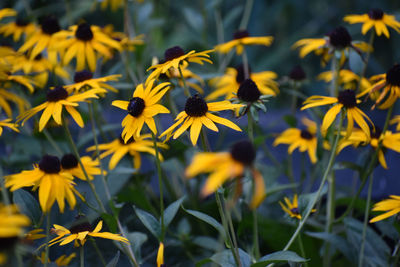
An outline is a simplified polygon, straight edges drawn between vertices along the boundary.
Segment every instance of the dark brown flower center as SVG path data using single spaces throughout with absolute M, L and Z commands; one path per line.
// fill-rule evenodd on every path
M 182 48 L 178 46 L 174 46 L 174 47 L 167 49 L 164 54 L 165 60 L 165 61 L 169 61 L 184 55 L 185 54 L 183 49 Z
M 48 102 L 56 102 L 60 100 L 66 99 L 68 97 L 68 93 L 62 86 L 58 86 L 53 89 L 48 90 L 46 97 Z
M 121 144 L 126 145 L 130 144 L 131 143 L 135 142 L 135 139 L 133 137 L 129 138 L 127 142 L 125 144 L 124 138 L 123 140 L 122 136 L 119 136 L 119 140 Z
M 400 86 L 400 66 L 399 64 L 395 64 L 392 68 L 387 71 L 386 76 L 386 80 L 389 85 L 398 86 Z
M 93 39 L 93 33 L 89 24 L 84 22 L 84 23 L 79 24 L 75 33 L 76 38 L 82 41 L 89 41 Z
M 138 97 L 133 97 L 129 102 L 127 110 L 128 110 L 128 113 L 134 117 L 139 117 L 142 113 L 145 107 L 145 103 L 143 99 Z
M 300 133 L 301 138 L 308 140 L 309 140 L 313 139 L 314 135 L 309 132 L 310 131 L 305 130 L 301 130 L 301 135 Z
M 93 73 L 87 70 L 83 70 L 83 71 L 76 72 L 74 76 L 74 82 L 77 83 L 82 82 L 86 80 L 92 79 L 93 75 Z
M 237 97 L 243 101 L 250 102 L 254 102 L 258 100 L 261 94 L 255 82 L 250 79 L 246 79 L 240 86 L 237 92 Z
M 380 20 L 382 19 L 384 14 L 383 10 L 376 8 L 372 9 L 368 12 L 368 14 L 369 18 L 373 20 Z
M 6 237 L 0 238 L 0 251 L 2 251 L 12 249 L 17 242 L 18 241 L 18 237 L 16 236 L 12 237 Z
M 36 61 L 40 61 L 43 57 L 42 54 L 37 54 L 39 55 L 35 56 L 34 60 Z
M 235 143 L 231 148 L 230 153 L 233 159 L 245 165 L 250 166 L 252 165 L 254 161 L 256 156 L 256 152 L 252 143 L 246 140 L 245 140 Z
M 371 129 L 371 139 L 379 139 L 380 135 L 381 137 L 382 131 L 379 127 L 375 126 L 375 131 L 372 131 Z
M 76 157 L 72 154 L 66 154 L 62 157 L 61 161 L 61 165 L 63 169 L 72 169 L 78 166 L 78 161 Z
M 249 34 L 247 30 L 239 30 L 235 32 L 233 36 L 233 39 L 239 39 L 244 38 L 249 36 Z
M 336 28 L 333 31 L 328 34 L 330 40 L 330 44 L 337 49 L 342 49 L 352 45 L 351 44 L 352 38 L 346 28 L 340 26 Z
M 237 83 L 242 84 L 244 82 L 245 78 L 245 69 L 243 64 L 241 64 L 239 65 L 235 68 L 237 72 L 236 79 Z M 250 77 L 251 72 L 251 68 L 249 64 L 248 66 L 249 75 Z
M 207 113 L 208 109 L 207 103 L 204 100 L 200 95 L 197 94 L 193 96 L 188 98 L 185 104 L 185 112 L 186 112 L 188 116 L 195 117 L 199 117 L 203 116 Z
M 57 18 L 56 18 L 53 16 L 48 16 L 44 18 L 43 18 L 41 22 L 41 28 L 43 32 L 49 35 L 51 35 L 61 30 Z
M 296 81 L 300 81 L 305 79 L 306 78 L 306 74 L 303 69 L 300 65 L 297 65 L 293 67 L 289 74 L 289 78 Z
M 45 172 L 45 173 L 52 174 L 59 173 L 61 169 L 60 166 L 60 161 L 58 157 L 49 155 L 44 155 L 40 161 L 39 164 L 39 169 Z
M 298 215 L 299 213 L 299 209 L 296 207 L 295 207 L 290 210 L 293 214 Z
M 76 234 L 81 232 L 90 231 L 88 232 L 92 231 L 92 225 L 88 222 L 83 222 L 81 223 L 71 227 L 69 230 L 71 233 L 72 234 Z
M 340 92 L 339 93 L 338 98 L 338 102 L 342 104 L 343 104 L 343 106 L 347 108 L 351 108 L 355 107 L 357 103 L 355 94 L 354 90 L 347 89 Z
M 16 25 L 22 27 L 27 26 L 29 23 L 27 20 L 21 17 L 17 17 L 16 21 L 15 22 Z

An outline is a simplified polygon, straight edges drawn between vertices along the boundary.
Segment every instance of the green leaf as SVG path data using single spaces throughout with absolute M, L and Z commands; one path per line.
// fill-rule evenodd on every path
M 38 224 L 42 215 L 42 212 L 38 202 L 37 201 L 30 193 L 25 190 L 21 189 L 17 190 L 13 193 L 13 202 L 18 205 L 20 211 L 31 219 L 32 223 L 36 225 Z
M 214 254 L 210 259 L 215 263 L 223 267 L 236 267 L 237 265 L 230 249 L 228 249 L 221 252 Z M 251 258 L 249 254 L 246 253 L 246 252 L 239 248 L 238 250 L 239 252 L 239 257 L 241 264 L 242 267 L 250 267 L 251 262 Z
M 185 198 L 185 196 L 182 197 L 171 204 L 165 209 L 164 214 L 164 223 L 166 229 L 175 216 L 180 206 Z
M 120 255 L 120 251 L 117 251 L 116 255 L 114 257 L 106 266 L 107 267 L 116 267 L 119 260 Z
M 291 115 L 285 115 L 283 118 L 286 123 L 291 127 L 296 127 L 297 125 L 297 120 L 295 116 Z
M 204 259 L 200 261 L 195 264 L 195 267 L 202 267 L 204 265 L 208 263 L 211 263 L 212 261 L 211 259 L 207 258 L 208 259 Z
M 115 218 L 111 215 L 106 213 L 102 213 L 101 216 L 106 223 L 109 228 L 111 232 L 115 233 L 117 230 L 117 222 Z
M 198 211 L 192 210 L 188 210 L 183 208 L 184 210 L 185 211 L 190 214 L 201 220 L 214 227 L 220 234 L 225 240 L 225 232 L 223 226 L 217 221 L 212 217 L 208 215 Z
M 140 220 L 149 231 L 159 240 L 160 240 L 161 234 L 161 226 L 158 220 L 151 214 L 138 208 L 134 207 L 135 212 L 138 217 Z
M 134 254 L 138 256 L 138 260 L 140 260 L 141 251 L 141 247 L 148 239 L 147 235 L 141 232 L 130 232 L 132 233 L 128 233 L 127 236 L 128 239 L 132 245 L 133 250 Z
M 251 265 L 251 267 L 263 267 L 271 263 L 276 262 L 304 262 L 308 261 L 308 260 L 301 257 L 299 255 L 292 251 L 278 251 L 261 257 L 257 263 Z

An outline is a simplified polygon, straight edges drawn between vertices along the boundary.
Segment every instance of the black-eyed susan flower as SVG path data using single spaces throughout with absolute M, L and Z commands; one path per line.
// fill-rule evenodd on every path
M 372 131 L 371 137 L 369 140 L 362 130 L 356 128 L 352 131 L 351 135 L 346 138 L 343 138 L 339 143 L 338 147 L 338 151 L 342 150 L 345 147 L 351 145 L 357 147 L 360 145 L 371 145 L 374 149 L 378 149 L 379 143 L 382 143 L 382 147 L 388 149 L 395 151 L 400 153 L 400 133 L 393 133 L 387 130 L 383 134 L 379 127 L 375 127 L 375 131 Z M 379 162 L 383 168 L 388 169 L 386 161 L 384 155 L 384 150 L 380 149 L 378 152 L 378 158 Z M 341 134 L 345 135 L 345 131 Z
M 86 64 L 92 72 L 96 70 L 97 59 L 102 56 L 108 59 L 112 57 L 111 49 L 121 50 L 121 47 L 119 43 L 109 37 L 101 31 L 100 27 L 91 25 L 85 22 L 78 25 L 71 26 L 68 31 L 61 31 L 55 35 L 63 39 L 57 44 L 56 49 L 60 51 L 64 51 L 63 58 L 63 64 L 67 64 L 74 58 L 76 58 L 76 70 L 80 71 L 85 69 Z
M 352 89 L 357 89 L 357 86 L 359 82 L 360 84 L 360 91 L 362 92 L 366 90 L 371 87 L 371 83 L 370 82 L 367 78 L 363 77 L 361 79 L 361 84 L 360 81 L 360 76 L 356 74 L 350 70 L 346 69 L 343 69 L 339 71 L 338 81 L 340 85 L 341 85 L 345 88 Z M 332 71 L 325 71 L 327 72 L 320 73 L 317 77 L 317 79 L 322 80 L 328 83 L 332 81 L 333 77 L 333 75 Z
M 47 236 L 43 233 L 44 231 L 44 230 L 40 228 L 36 229 L 34 229 L 28 232 L 24 235 L 24 240 L 31 241 L 37 240 L 45 237 Z
M 29 22 L 21 18 L 17 18 L 14 22 L 10 22 L 5 24 L 0 25 L 0 34 L 6 37 L 10 36 L 12 35 L 14 43 L 15 42 L 19 41 L 22 35 L 24 34 L 28 37 L 37 30 L 35 24 Z
M 10 119 L 5 119 L 0 121 L 0 136 L 2 135 L 3 131 L 3 127 L 5 127 L 9 128 L 14 131 L 17 132 L 19 132 L 19 129 L 17 128 L 17 124 L 13 123 L 11 123 L 11 119 L 9 118 Z
M 164 244 L 161 242 L 160 241 L 159 247 L 157 253 L 157 258 L 156 263 L 157 261 L 157 267 L 163 267 L 164 265 Z
M 69 173 L 73 176 L 82 180 L 86 181 L 86 177 L 82 168 L 79 163 L 77 158 L 72 154 L 65 154 L 61 159 L 61 165 L 62 171 L 64 171 Z M 88 156 L 82 156 L 81 159 L 82 164 L 89 179 L 92 180 L 94 179 L 94 175 L 99 175 L 101 174 L 101 170 L 99 167 L 100 163 L 99 160 L 94 160 L 92 159 Z
M 237 131 L 241 131 L 241 129 L 235 124 L 229 120 L 210 113 L 225 110 L 234 110 L 243 106 L 240 104 L 233 104 L 228 101 L 224 101 L 208 103 L 200 96 L 197 93 L 196 95 L 188 98 L 185 105 L 185 110 L 179 113 L 175 119 L 175 123 L 161 134 L 160 137 L 167 135 L 169 136 L 173 135 L 173 139 L 176 139 L 190 127 L 190 138 L 193 145 L 196 145 L 203 125 L 209 129 L 218 132 L 218 129 L 214 122 L 224 125 Z M 177 129 L 176 129 L 179 125 L 181 126 Z
M 293 81 L 298 82 L 300 82 L 306 79 L 306 74 L 303 68 L 299 65 L 295 65 L 291 70 L 289 73 L 288 77 Z
M 83 120 L 80 114 L 76 109 L 77 106 L 79 106 L 78 102 L 85 102 L 89 99 L 95 98 L 99 98 L 97 94 L 107 92 L 103 89 L 92 89 L 82 93 L 77 93 L 70 95 L 68 93 L 62 86 L 59 86 L 49 90 L 46 95 L 47 101 L 42 104 L 31 109 L 23 113 L 17 117 L 17 121 L 22 121 L 21 125 L 23 126 L 26 121 L 37 113 L 43 110 L 42 116 L 39 121 L 39 131 L 42 131 L 52 116 L 53 120 L 59 125 L 62 125 L 62 112 L 64 107 L 78 125 L 82 128 L 84 124 Z
M 203 95 L 204 91 L 201 86 L 204 86 L 204 80 L 199 76 L 194 73 L 187 68 L 188 64 L 187 62 L 182 64 L 181 65 L 181 69 L 182 75 L 185 80 L 188 87 L 192 88 L 198 92 L 199 93 Z M 183 88 L 184 87 L 184 83 L 178 69 L 170 68 L 168 72 L 167 70 L 166 76 L 169 78 L 174 78 L 178 80 L 178 85 Z M 192 81 L 196 81 L 201 84 L 199 85 Z
M 28 76 L 22 75 L 16 75 L 13 73 L 17 71 L 12 68 L 12 66 L 16 64 L 17 59 L 14 56 L 13 59 L 7 59 L 5 64 L 4 64 L 2 69 L 0 66 L 0 83 L 4 84 L 3 85 L 2 88 L 7 88 L 11 87 L 12 83 L 16 83 L 21 85 L 28 89 L 31 93 L 34 92 L 34 83 L 32 79 Z
M 26 170 L 19 173 L 6 176 L 6 187 L 10 187 L 10 191 L 14 191 L 23 187 L 33 187 L 33 190 L 39 189 L 39 203 L 44 213 L 49 212 L 55 201 L 57 201 L 61 213 L 64 212 L 65 204 L 65 199 L 72 210 L 76 204 L 76 199 L 75 194 L 82 198 L 78 192 L 74 187 L 73 176 L 69 173 L 61 170 L 61 164 L 59 159 L 55 156 L 46 155 L 41 158 L 39 164 L 33 164 L 34 170 Z
M 245 81 L 245 71 L 242 64 L 235 68 L 228 68 L 223 76 L 214 78 L 210 80 L 210 85 L 216 89 L 205 98 L 207 100 L 214 100 L 223 95 L 226 100 L 231 99 L 235 97 L 241 84 Z M 261 94 L 266 95 L 270 95 L 275 96 L 279 93 L 278 84 L 274 79 L 278 78 L 277 77 L 277 73 L 270 71 L 265 71 L 256 73 L 252 73 L 249 66 L 249 76 L 252 81 L 256 84 Z
M 119 162 L 125 155 L 129 153 L 133 158 L 133 165 L 136 170 L 140 169 L 141 163 L 141 157 L 140 153 L 148 153 L 156 157 L 156 152 L 153 145 L 154 145 L 150 134 L 144 134 L 134 139 L 132 137 L 125 143 L 121 137 L 112 141 L 113 142 L 98 145 L 98 149 L 105 152 L 100 154 L 100 158 L 102 159 L 112 154 L 112 156 L 109 162 L 109 169 L 111 170 L 115 168 Z M 167 149 L 168 145 L 157 141 L 157 147 L 160 148 Z M 88 148 L 87 147 L 87 151 L 96 151 L 96 146 L 92 146 Z M 159 153 L 160 160 L 163 160 L 161 153 Z
M 284 198 L 285 204 L 283 204 L 280 200 L 279 203 L 281 207 L 290 217 L 295 218 L 299 220 L 301 220 L 302 217 L 301 216 L 298 204 L 298 195 L 296 194 L 294 194 L 292 202 L 286 197 Z M 312 209 L 311 213 L 312 212 L 316 212 L 316 209 Z
M 2 239 L 6 238 L 10 240 L 10 246 L 13 239 L 17 240 L 17 238 L 22 236 L 24 232 L 24 227 L 29 226 L 31 222 L 28 217 L 24 215 L 19 213 L 18 207 L 15 205 L 5 205 L 2 203 L 0 203 L 0 238 Z
M 14 9 L 10 8 L 2 8 L 4 9 L 0 9 L 0 20 L 6 17 L 10 17 L 18 15 L 17 14 L 17 13 Z
M 381 109 L 386 109 L 392 106 L 395 102 L 400 96 L 400 64 L 396 64 L 385 73 L 373 76 L 369 79 L 372 81 L 372 85 L 364 91 L 363 95 L 367 93 L 372 94 L 377 92 L 382 89 L 382 91 L 377 99 L 373 109 L 376 105 L 380 105 L 377 107 Z M 386 97 L 386 99 L 381 105 L 381 103 Z
M 114 31 L 114 25 L 110 24 L 109 24 L 104 27 L 101 28 L 102 32 L 109 36 L 111 38 L 119 42 L 122 48 L 122 50 L 127 51 L 135 51 L 136 47 L 144 44 L 145 43 L 144 38 L 144 34 L 142 34 L 132 37 L 127 36 L 125 33 L 121 32 Z
M 9 89 L 0 88 L 0 108 L 5 112 L 8 117 L 12 117 L 13 113 L 12 106 L 11 108 L 10 102 L 14 103 L 18 108 L 19 112 L 20 113 L 24 112 L 29 106 L 29 104 L 25 99 L 18 95 L 8 90 Z
M 29 52 L 30 58 L 32 60 L 43 51 L 47 48 L 47 54 L 50 61 L 54 64 L 56 64 L 58 60 L 57 56 L 57 52 L 52 48 L 61 41 L 63 37 L 58 36 L 55 34 L 61 30 L 57 18 L 54 16 L 48 16 L 41 19 L 40 24 L 41 26 L 32 34 L 18 50 L 20 52 Z
M 365 51 L 370 51 L 373 49 L 367 43 L 363 42 L 352 41 L 352 38 L 346 28 L 339 26 L 329 33 L 327 35 L 325 38 L 312 38 L 302 39 L 296 42 L 292 47 L 293 49 L 300 48 L 299 54 L 301 58 L 305 57 L 307 55 L 312 52 L 318 55 L 322 55 L 323 62 L 327 62 L 331 58 L 334 51 L 341 51 L 341 56 L 340 63 L 344 63 L 347 54 L 349 49 L 353 49 L 360 54 L 360 51 L 367 52 Z
M 240 55 L 243 53 L 244 47 L 244 46 L 249 45 L 258 45 L 269 46 L 271 45 L 273 41 L 273 37 L 271 36 L 265 36 L 255 37 L 249 36 L 249 34 L 247 30 L 240 30 L 236 32 L 235 32 L 233 36 L 233 40 L 227 42 L 222 44 L 220 44 L 214 47 L 215 50 L 222 53 L 227 53 L 231 51 L 231 50 L 235 48 L 236 50 L 236 54 Z
M 273 144 L 275 146 L 282 144 L 289 144 L 288 153 L 291 154 L 297 147 L 300 152 L 307 152 L 312 163 L 316 163 L 317 161 L 316 153 L 318 140 L 316 135 L 317 133 L 317 126 L 315 122 L 310 120 L 306 118 L 302 118 L 302 123 L 307 127 L 306 129 L 290 128 L 281 133 L 275 140 Z M 324 147 L 329 149 L 329 144 L 324 141 Z
M 250 206 L 253 208 L 257 207 L 265 197 L 265 186 L 264 181 L 261 175 L 253 166 L 254 161 L 256 157 L 256 151 L 253 146 L 249 141 L 241 141 L 234 144 L 229 152 L 221 152 L 217 153 L 207 152 L 199 153 L 195 155 L 191 163 L 187 168 L 184 174 L 189 178 L 193 177 L 201 173 L 211 173 L 207 179 L 201 193 L 204 197 L 214 192 L 226 181 L 236 178 L 243 178 L 246 168 L 251 168 L 255 184 L 254 189 L 255 189 Z
M 129 244 L 129 241 L 125 238 L 118 234 L 114 234 L 109 232 L 100 232 L 104 223 L 100 220 L 94 229 L 90 223 L 86 222 L 81 223 L 75 226 L 68 230 L 68 229 L 62 226 L 55 224 L 53 226 L 52 232 L 58 235 L 49 242 L 49 246 L 59 243 L 60 247 L 61 246 L 74 242 L 74 247 L 83 246 L 89 237 L 97 237 L 114 240 L 122 242 Z
M 373 223 L 380 221 L 397 214 L 400 212 L 400 196 L 394 195 L 390 195 L 389 198 L 376 203 L 373 207 L 371 211 L 384 211 L 386 212 L 373 218 L 368 222 Z
M 135 138 L 139 137 L 144 124 L 144 122 L 155 135 L 157 132 L 155 122 L 153 117 L 158 114 L 163 113 L 169 113 L 170 111 L 162 105 L 158 103 L 170 87 L 170 83 L 167 82 L 159 84 L 153 88 L 155 81 L 154 79 L 143 84 L 139 84 L 134 91 L 132 99 L 128 101 L 116 100 L 112 102 L 112 105 L 124 110 L 127 110 L 128 114 L 122 121 L 123 132 L 121 133 L 125 143 L 132 137 Z
M 323 119 L 321 127 L 321 133 L 325 136 L 328 129 L 334 121 L 343 108 L 346 113 L 348 122 L 347 125 L 346 136 L 350 135 L 353 129 L 354 121 L 357 123 L 364 132 L 369 139 L 370 137 L 370 128 L 368 125 L 367 121 L 373 126 L 372 122 L 366 114 L 360 109 L 356 105 L 362 101 L 357 99 L 356 95 L 354 90 L 347 89 L 347 90 L 340 91 L 338 97 L 316 96 L 312 96 L 305 100 L 301 109 L 302 110 L 323 105 L 336 104 L 331 107 L 326 113 Z
M 119 74 L 106 76 L 97 78 L 93 78 L 93 73 L 87 70 L 83 70 L 75 73 L 74 78 L 74 84 L 66 85 L 64 86 L 66 90 L 70 93 L 74 92 L 79 92 L 85 90 L 95 88 L 99 89 L 97 88 L 108 90 L 113 92 L 117 92 L 119 91 L 105 82 L 116 81 L 122 76 Z
M 57 266 L 70 266 L 71 261 L 76 257 L 76 253 L 72 253 L 69 255 L 65 255 L 67 254 L 62 255 L 56 259 L 55 258 L 54 262 L 56 265 Z M 43 251 L 40 256 L 39 258 L 37 255 L 38 260 L 40 260 L 43 265 L 45 261 L 45 252 Z M 51 263 L 50 259 L 48 259 L 48 263 Z
M 378 37 L 383 33 L 388 39 L 390 36 L 387 26 L 392 28 L 400 34 L 400 23 L 396 20 L 395 16 L 386 14 L 380 9 L 375 8 L 370 10 L 367 14 L 357 15 L 349 15 L 345 16 L 343 20 L 351 24 L 363 23 L 362 28 L 362 34 L 365 35 L 373 26 Z
M 147 69 L 147 71 L 154 69 L 152 73 L 149 76 L 147 80 L 149 81 L 153 79 L 157 79 L 161 74 L 165 74 L 170 68 L 178 69 L 179 65 L 193 62 L 199 64 L 203 64 L 203 62 L 207 62 L 212 64 L 209 53 L 213 52 L 213 50 L 208 50 L 200 52 L 193 50 L 185 54 L 184 50 L 178 46 L 174 46 L 174 47 L 167 49 L 164 54 L 164 59 L 163 63 L 157 64 L 152 66 Z

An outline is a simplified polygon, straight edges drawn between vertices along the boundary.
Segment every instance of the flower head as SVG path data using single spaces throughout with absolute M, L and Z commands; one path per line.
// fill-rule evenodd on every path
M 249 34 L 247 30 L 240 30 L 236 32 L 235 32 L 233 36 L 233 40 L 227 42 L 222 44 L 217 45 L 214 49 L 219 52 L 223 53 L 227 53 L 233 49 L 236 48 L 236 54 L 240 55 L 243 53 L 244 47 L 244 46 L 249 45 L 258 45 L 269 46 L 272 44 L 273 38 L 272 36 L 253 37 L 249 36 Z
M 170 83 L 167 82 L 159 84 L 153 88 L 155 80 L 151 80 L 144 84 L 139 84 L 134 91 L 133 96 L 129 101 L 117 100 L 113 101 L 112 105 L 127 111 L 128 113 L 122 122 L 122 127 L 124 127 L 122 134 L 125 144 L 131 137 L 135 138 L 139 137 L 144 124 L 144 122 L 155 135 L 157 131 L 153 116 L 162 113 L 169 113 L 168 109 L 158 103 L 163 96 L 170 88 Z
M 186 130 L 190 127 L 190 138 L 193 145 L 196 145 L 203 125 L 212 130 L 218 132 L 218 129 L 214 122 L 227 126 L 237 131 L 241 131 L 241 129 L 234 123 L 224 118 L 215 115 L 210 113 L 225 110 L 234 110 L 243 106 L 239 104 L 233 104 L 228 101 L 224 101 L 208 103 L 200 96 L 197 93 L 196 95 L 188 98 L 185 105 L 185 110 L 179 113 L 176 118 L 176 122 L 159 136 L 161 137 L 166 135 L 171 136 L 173 133 L 173 139 L 177 138 Z M 174 129 L 181 125 L 177 130 Z
M 339 71 L 338 81 L 341 86 L 342 84 L 344 88 L 351 89 L 357 89 L 357 86 L 360 81 L 360 76 L 359 76 L 350 70 L 346 69 L 343 69 Z M 326 82 L 331 82 L 333 78 L 333 74 L 332 71 L 325 71 L 327 72 L 320 73 L 317 77 L 317 79 L 322 80 Z M 360 89 L 361 91 L 362 92 L 366 90 L 371 87 L 371 83 L 370 82 L 367 78 L 363 77 L 361 77 Z
M 108 90 L 113 92 L 117 92 L 119 91 L 105 82 L 116 81 L 122 76 L 119 74 L 106 76 L 97 78 L 93 78 L 93 73 L 90 71 L 86 70 L 82 70 L 75 73 L 74 78 L 74 84 L 66 85 L 64 86 L 66 90 L 70 93 L 83 91 L 89 89 L 94 89 L 92 88 Z
M 94 229 L 88 222 L 84 222 L 76 225 L 69 230 L 62 226 L 54 224 L 53 232 L 58 236 L 49 241 L 49 246 L 59 243 L 60 247 L 61 246 L 68 244 L 74 241 L 74 246 L 76 247 L 84 245 L 88 237 L 97 237 L 114 240 L 130 244 L 129 241 L 125 238 L 118 234 L 114 234 L 109 232 L 100 232 L 102 228 L 103 222 L 99 220 L 99 222 Z
M 14 21 L 6 24 L 0 25 L 0 34 L 4 35 L 6 37 L 12 35 L 13 37 L 13 41 L 15 42 L 19 41 L 22 35 L 24 34 L 29 37 L 36 30 L 36 26 L 32 23 L 30 23 L 24 19 L 20 17 L 16 17 L 18 18 Z
M 345 16 L 343 20 L 351 24 L 362 23 L 362 34 L 365 35 L 373 26 L 378 37 L 383 33 L 388 39 L 390 36 L 387 26 L 392 28 L 400 34 L 400 22 L 396 21 L 395 16 L 384 13 L 383 10 L 376 8 L 370 10 L 367 14 L 357 15 L 349 15 Z
M 298 195 L 296 194 L 294 194 L 292 203 L 287 197 L 284 198 L 285 204 L 283 204 L 280 200 L 279 203 L 282 208 L 290 217 L 295 218 L 299 220 L 301 220 L 302 217 L 301 216 L 298 204 Z M 312 212 L 316 212 L 316 209 L 312 209 L 311 213 Z
M 57 156 L 44 155 L 38 164 L 34 164 L 34 169 L 23 171 L 20 173 L 6 176 L 6 187 L 10 187 L 10 191 L 14 191 L 23 187 L 29 187 L 33 186 L 33 190 L 39 189 L 39 202 L 43 212 L 49 212 L 55 201 L 57 201 L 60 211 L 64 213 L 65 201 L 66 199 L 72 210 L 76 204 L 75 194 L 82 198 L 78 192 L 74 187 L 73 176 L 67 172 L 61 170 L 61 162 Z
M 388 199 L 383 200 L 375 204 L 372 210 L 373 211 L 386 211 L 386 212 L 373 218 L 368 222 L 373 223 L 383 220 L 396 214 L 400 212 L 400 196 L 394 195 L 390 195 Z
M 31 222 L 28 217 L 24 215 L 19 213 L 18 207 L 15 205 L 5 205 L 0 202 L 0 239 L 10 239 L 11 242 L 14 238 L 16 242 L 16 239 L 22 235 L 24 231 L 24 227 L 29 226 Z
M 11 123 L 11 119 L 5 119 L 0 121 L 0 136 L 2 135 L 3 131 L 3 127 L 5 127 L 9 128 L 14 131 L 17 132 L 19 132 L 19 129 L 17 127 L 18 125 L 14 123 Z
M 265 197 L 265 188 L 264 181 L 260 173 L 252 167 L 256 156 L 256 151 L 253 146 L 249 141 L 241 141 L 234 144 L 229 152 L 223 152 L 215 153 L 207 152 L 196 154 L 191 163 L 187 168 L 185 172 L 186 176 L 189 178 L 193 177 L 201 173 L 211 173 L 208 178 L 202 190 L 202 195 L 206 196 L 214 192 L 226 181 L 230 179 L 239 178 L 243 177 L 246 168 L 250 168 L 253 174 L 255 186 L 254 185 L 255 191 L 250 205 L 253 208 L 257 207 Z
M 61 165 L 62 171 L 64 171 L 69 173 L 73 176 L 82 180 L 86 181 L 86 177 L 82 168 L 79 163 L 78 159 L 72 154 L 65 154 L 61 159 Z M 89 156 L 85 156 L 80 158 L 83 165 L 87 175 L 90 180 L 94 179 L 93 175 L 99 175 L 101 174 L 101 170 L 99 167 L 100 163 L 99 160 L 92 160 Z

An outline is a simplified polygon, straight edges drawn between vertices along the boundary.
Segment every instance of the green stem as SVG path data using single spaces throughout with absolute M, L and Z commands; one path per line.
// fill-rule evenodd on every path
M 80 248 L 80 267 L 84 267 L 84 247 L 83 244 Z
M 185 95 L 188 97 L 190 97 L 191 96 L 190 91 L 187 85 L 186 80 L 183 75 L 181 68 L 181 67 L 179 64 L 178 69 L 179 73 L 183 83 L 184 89 L 183 87 Z
M 368 190 L 367 201 L 364 214 L 364 218 L 362 236 L 362 243 L 361 243 L 359 259 L 358 266 L 361 267 L 365 265 L 363 265 L 364 259 L 364 251 L 366 239 L 366 234 L 367 230 L 368 222 L 370 207 L 372 192 L 373 179 L 373 175 L 372 174 L 369 180 Z
M 331 233 L 332 229 L 332 227 L 335 215 L 335 177 L 334 173 L 331 173 L 328 177 L 328 193 L 327 208 L 326 219 L 325 232 L 327 233 Z M 330 245 L 331 244 L 327 243 L 325 244 L 324 255 L 323 260 L 324 266 L 330 266 Z
M 163 188 L 162 173 L 160 160 L 159 156 L 159 152 L 157 144 L 156 136 L 152 132 L 153 143 L 155 151 L 156 159 L 156 165 L 158 177 L 160 196 L 160 207 L 161 227 L 161 242 L 164 242 L 165 233 L 164 214 L 164 207 L 163 192 Z
M 339 125 L 334 143 L 332 147 L 331 153 L 329 159 L 328 164 L 323 175 L 320 185 L 316 193 L 316 195 L 313 199 L 309 208 L 304 216 L 300 222 L 295 232 L 292 236 L 288 243 L 286 245 L 283 250 L 287 251 L 300 233 L 306 222 L 311 213 L 312 210 L 318 200 L 320 196 L 325 183 L 332 168 L 336 157 L 336 151 L 337 147 L 344 118 L 344 113 L 342 110 Z
M 176 117 L 178 113 L 178 110 L 174 100 L 172 97 L 171 92 L 171 90 L 168 90 L 166 94 L 167 96 L 167 101 L 169 105 L 169 107 L 171 110 L 173 117 Z
M 249 138 L 252 144 L 253 143 L 254 145 L 254 127 L 253 125 L 254 121 L 253 119 L 250 111 L 247 112 L 248 122 L 248 132 Z
M 43 132 L 46 138 L 52 146 L 56 151 L 59 156 L 62 156 L 63 154 L 62 150 L 60 148 L 57 143 L 52 137 L 46 128 L 45 129 L 44 127 Z
M 358 93 L 360 90 L 361 86 L 361 82 L 364 77 L 365 77 L 366 69 L 367 69 L 370 56 L 371 52 L 369 51 L 367 51 L 365 60 L 362 71 L 360 74 L 358 86 Z M 372 47 L 374 41 L 375 35 L 375 30 L 371 31 L 371 32 L 368 44 Z
M 46 237 L 45 255 L 44 260 L 44 267 L 46 267 L 48 266 L 49 258 L 49 250 L 50 232 L 50 210 L 47 215 L 46 213 L 46 233 L 45 231 Z
M 260 257 L 260 253 L 258 233 L 258 225 L 257 210 L 255 207 L 252 211 L 253 215 L 253 251 L 255 259 L 258 260 Z
M 3 201 L 6 206 L 10 205 L 10 200 L 7 189 L 6 190 L 5 183 L 5 179 L 3 175 L 3 171 L 1 165 L 0 167 L 0 178 L 2 198 Z
M 102 253 L 98 247 L 96 242 L 94 238 L 91 237 L 89 238 L 92 243 L 93 247 L 94 247 L 97 254 L 98 255 L 101 262 L 103 266 L 104 267 L 106 267 L 107 264 L 106 263 L 102 254 Z
M 225 204 L 225 208 L 226 216 L 228 222 L 229 228 L 231 235 L 231 236 L 233 242 L 235 254 L 238 260 L 237 265 L 239 267 L 243 266 L 241 264 L 239 252 L 238 248 L 238 244 L 236 238 L 236 236 L 234 228 L 230 209 L 227 208 Z
M 206 136 L 204 129 L 201 129 L 200 135 L 201 137 L 203 149 L 206 152 L 211 152 L 211 148 L 209 142 L 207 138 L 207 134 Z
M 242 59 L 243 63 L 244 73 L 245 79 L 249 79 L 250 77 L 250 73 L 249 68 L 248 59 L 246 51 L 246 49 L 247 48 L 243 47 Z
M 338 96 L 339 86 L 340 65 L 340 64 L 338 60 L 335 55 L 333 55 L 332 64 L 332 74 L 331 91 L 331 95 L 332 97 L 336 97 Z
M 240 23 L 239 29 L 246 29 L 249 22 L 250 17 L 252 8 L 253 6 L 253 0 L 247 0 L 246 3 L 244 11 L 243 16 Z
M 301 234 L 301 232 L 298 236 L 297 241 L 298 239 L 298 244 L 300 249 L 301 257 L 306 258 L 306 255 L 302 239 Z M 305 267 L 308 267 L 308 263 L 306 261 L 304 264 Z

